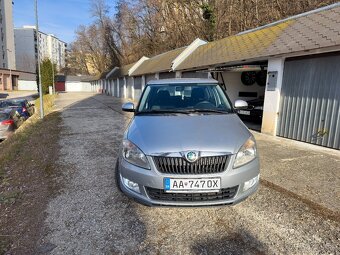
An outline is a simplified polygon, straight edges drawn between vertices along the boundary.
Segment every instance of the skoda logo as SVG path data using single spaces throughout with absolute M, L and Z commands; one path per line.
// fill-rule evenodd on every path
M 185 156 L 187 160 L 187 161 L 191 162 L 195 162 L 198 158 L 198 153 L 193 151 L 191 151 L 187 153 L 186 152 Z

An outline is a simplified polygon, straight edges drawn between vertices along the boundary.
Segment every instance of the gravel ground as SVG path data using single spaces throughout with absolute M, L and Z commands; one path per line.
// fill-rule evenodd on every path
M 64 187 L 58 196 L 53 199 L 48 206 L 46 223 L 46 236 L 40 241 L 39 252 L 53 254 L 257 254 L 336 254 L 340 249 L 340 222 L 328 219 L 304 203 L 286 194 L 262 185 L 256 194 L 241 204 L 231 207 L 195 208 L 152 208 L 137 204 L 119 192 L 116 186 L 114 176 L 114 166 L 123 132 L 129 120 L 128 116 L 120 113 L 120 102 L 117 98 L 108 108 L 106 102 L 114 100 L 106 96 L 85 94 L 61 94 L 58 107 L 65 107 L 62 113 L 63 122 L 60 143 L 61 149 L 59 162 L 64 177 L 58 180 Z

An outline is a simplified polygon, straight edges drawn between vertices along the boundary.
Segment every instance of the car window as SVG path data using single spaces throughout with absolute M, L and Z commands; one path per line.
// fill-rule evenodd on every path
M 0 108 L 3 108 L 8 107 L 8 102 L 6 101 L 0 101 Z
M 9 118 L 9 115 L 5 113 L 0 113 L 0 121 L 1 121 L 5 120 Z
M 8 105 L 11 106 L 17 106 L 21 107 L 22 105 L 22 101 L 8 101 Z
M 191 111 L 200 110 L 216 110 L 228 112 L 232 111 L 229 101 L 218 84 L 180 84 L 156 85 L 152 84 L 147 86 L 142 98 L 137 112 L 143 112 L 173 110 Z

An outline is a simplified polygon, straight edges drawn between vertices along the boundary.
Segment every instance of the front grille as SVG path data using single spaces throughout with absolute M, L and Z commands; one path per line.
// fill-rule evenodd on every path
M 218 192 L 200 193 L 172 193 L 166 192 L 162 189 L 156 189 L 148 187 L 145 187 L 148 195 L 151 199 L 155 200 L 168 201 L 190 201 L 213 201 L 220 200 L 231 199 L 235 196 L 239 186 L 235 186 L 230 188 L 222 189 Z
M 226 169 L 228 162 L 229 157 L 226 155 L 222 156 L 201 157 L 196 161 L 192 163 L 188 162 L 184 158 L 180 157 L 165 157 L 157 156 L 153 157 L 155 164 L 157 168 L 161 173 L 174 174 L 207 174 L 218 173 L 222 172 Z

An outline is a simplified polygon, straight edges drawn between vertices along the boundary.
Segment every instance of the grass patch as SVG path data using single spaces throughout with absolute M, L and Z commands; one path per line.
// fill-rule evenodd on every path
M 10 137 L 0 144 L 0 254 L 35 254 L 34 247 L 39 239 L 39 235 L 44 219 L 43 213 L 50 198 L 58 188 L 55 179 L 58 172 L 56 162 L 58 157 L 59 147 L 58 143 L 60 131 L 59 125 L 61 121 L 61 113 L 53 111 L 55 95 L 45 95 L 44 100 L 45 119 L 41 120 L 39 110 L 39 99 L 36 100 L 36 113 L 30 118 Z
M 48 94 L 43 96 L 44 110 L 45 115 L 49 114 L 53 109 L 54 105 L 54 100 L 55 102 L 56 95 L 50 95 Z M 38 116 L 40 116 L 40 98 L 38 98 L 35 100 L 35 104 L 38 115 L 39 114 Z
M 17 200 L 16 199 L 20 197 L 21 193 L 20 191 L 10 191 L 12 192 L 7 192 L 3 194 L 0 194 L 0 203 L 13 203 Z
M 43 121 L 40 118 L 40 100 L 38 97 L 35 101 L 36 111 L 34 115 L 26 121 L 23 124 L 11 137 L 4 141 L 0 145 L 0 186 L 5 177 L 6 167 L 7 163 L 17 158 L 21 151 L 21 147 L 25 144 L 31 135 L 36 129 L 35 125 Z M 44 104 L 44 108 L 45 116 L 49 114 L 53 111 L 54 105 L 55 95 L 43 95 Z

